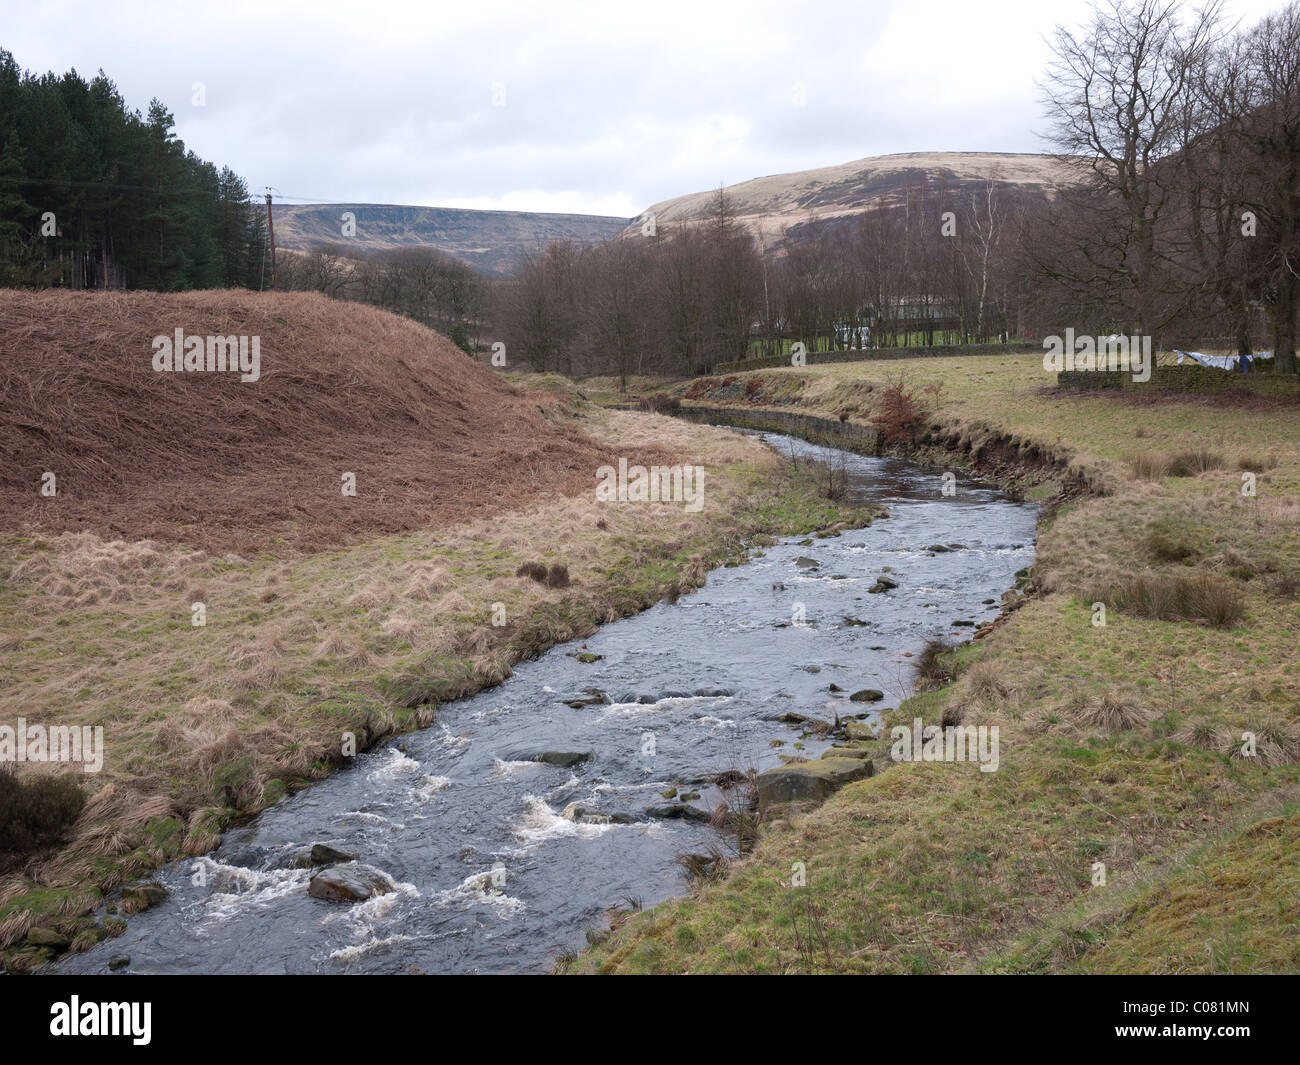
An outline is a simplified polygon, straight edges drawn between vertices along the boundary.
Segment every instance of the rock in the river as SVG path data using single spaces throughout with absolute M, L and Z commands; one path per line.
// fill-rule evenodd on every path
M 883 575 L 878 577 L 876 581 L 867 591 L 872 594 L 880 594 L 898 587 L 898 582 L 889 577 Z
M 870 759 L 838 757 L 827 757 L 822 759 L 790 765 L 765 771 L 757 776 L 757 783 L 760 817 L 765 818 L 770 811 L 793 804 L 818 804 L 847 784 L 873 775 L 874 766 Z
M 884 693 L 877 689 L 862 689 L 851 694 L 849 698 L 851 702 L 875 702 L 884 699 Z
M 108 968 L 112 971 L 118 971 L 130 965 L 131 959 L 129 955 L 119 955 L 110 959 L 108 963 Z
M 396 889 L 391 879 L 381 871 L 369 866 L 355 862 L 326 868 L 311 878 L 308 891 L 311 896 L 332 902 L 353 902 L 364 901 L 372 897 L 388 894 Z
M 822 759 L 837 758 L 844 758 L 867 759 L 871 756 L 870 748 L 862 747 L 833 746 L 822 753 Z
M 875 740 L 875 731 L 867 722 L 851 720 L 845 724 L 845 735 L 849 740 L 858 741 Z
M 358 859 L 360 855 L 342 850 L 328 843 L 314 842 L 310 847 L 304 846 L 293 851 L 284 863 L 289 868 L 313 868 L 350 862 Z M 250 864 L 242 862 L 231 862 L 231 864 Z
M 128 886 L 123 888 L 119 911 L 128 915 L 142 912 L 158 904 L 167 898 L 168 892 L 166 888 L 156 882 L 151 881 Z
M 69 937 L 53 929 L 37 926 L 29 929 L 26 938 L 27 943 L 36 946 L 55 948 L 61 950 L 67 947 L 70 943 Z
M 630 814 L 622 812 L 609 812 L 586 808 L 575 802 L 565 807 L 561 814 L 564 819 L 583 824 L 631 824 L 637 822 L 637 818 Z
M 711 816 L 708 812 L 685 803 L 673 803 L 649 807 L 646 811 L 647 816 L 656 819 L 680 819 L 705 823 L 711 821 Z
M 514 760 L 537 762 L 559 767 L 571 767 L 594 758 L 593 752 L 553 751 L 541 751 L 521 757 Z
M 313 866 L 345 863 L 356 860 L 359 855 L 338 849 L 329 844 L 317 842 L 312 845 L 310 852 L 310 861 Z
M 818 568 L 821 564 L 816 560 L 805 556 L 801 556 L 795 560 L 795 565 L 800 568 Z

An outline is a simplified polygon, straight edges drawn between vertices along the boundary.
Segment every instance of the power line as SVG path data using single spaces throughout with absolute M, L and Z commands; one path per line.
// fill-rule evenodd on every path
M 163 188 L 96 181 L 80 181 L 61 178 L 17 177 L 0 175 L 0 181 L 27 184 L 43 184 L 60 185 L 84 188 L 97 188 L 127 191 L 139 191 L 148 193 L 189 196 L 203 194 L 206 190 L 196 188 L 186 189 Z M 277 193 L 284 200 L 297 200 L 326 205 L 335 204 L 346 204 L 354 202 L 347 199 L 335 198 L 323 198 Z

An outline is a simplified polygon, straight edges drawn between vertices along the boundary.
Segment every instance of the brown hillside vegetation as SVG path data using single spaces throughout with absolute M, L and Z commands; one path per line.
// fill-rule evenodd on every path
M 387 312 L 311 294 L 263 294 L 229 291 L 176 294 L 0 291 L 0 483 L 4 499 L 0 527 L 7 531 L 92 531 L 102 536 L 180 541 L 212 551 L 245 553 L 275 547 L 311 550 L 493 513 L 553 494 L 570 494 L 594 486 L 596 467 L 610 459 L 593 441 L 562 421 L 568 416 L 557 404 L 548 410 L 470 359 L 438 333 Z M 232 372 L 155 372 L 153 338 L 179 329 L 188 335 L 260 336 L 260 380 L 245 383 Z M 53 499 L 39 494 L 45 470 L 58 478 Z M 356 498 L 341 493 L 343 473 L 356 473 Z

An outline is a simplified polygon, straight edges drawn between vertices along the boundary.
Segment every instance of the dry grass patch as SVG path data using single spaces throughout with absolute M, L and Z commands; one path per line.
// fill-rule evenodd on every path
M 1246 607 L 1245 596 L 1234 584 L 1207 574 L 1198 574 L 1189 576 L 1154 573 L 1141 573 L 1095 590 L 1090 600 L 1104 602 L 1111 608 L 1140 617 L 1171 621 L 1202 621 L 1216 628 L 1230 628 L 1239 624 L 1245 616 Z

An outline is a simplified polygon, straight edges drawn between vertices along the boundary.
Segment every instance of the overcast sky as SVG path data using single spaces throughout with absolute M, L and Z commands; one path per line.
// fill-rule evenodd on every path
M 130 106 L 144 110 L 155 95 L 175 113 L 179 136 L 200 156 L 241 173 L 255 193 L 270 184 L 286 198 L 634 215 L 656 201 L 760 176 L 907 150 L 1039 151 L 1042 124 L 1035 83 L 1048 57 L 1044 39 L 1058 22 L 1074 26 L 1086 15 L 1088 0 L 809 0 L 659 3 L 456 0 L 287 3 L 226 0 L 220 3 L 0 0 L 0 43 L 28 70 L 109 74 Z M 1227 11 L 1248 23 L 1281 5 L 1280 0 L 1228 0 Z M 194 83 L 201 83 L 206 102 L 196 107 Z

